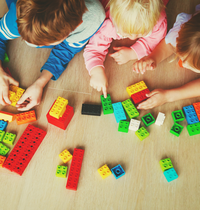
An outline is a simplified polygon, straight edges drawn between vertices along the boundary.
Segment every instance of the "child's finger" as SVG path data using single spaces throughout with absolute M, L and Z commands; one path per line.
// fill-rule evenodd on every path
M 7 104 L 11 104 L 11 102 L 8 97 L 8 87 L 4 87 L 3 90 L 3 94 L 2 92 L 3 97 L 3 101 Z
M 104 97 L 105 98 L 107 98 L 107 89 L 108 88 L 104 87 L 102 89 Z
M 19 82 L 14 79 L 15 78 L 10 77 L 9 80 L 10 84 L 12 84 L 16 86 L 19 86 Z
M 26 91 L 25 92 L 22 96 L 17 103 L 17 104 L 21 104 L 26 100 L 28 100 L 26 99 L 30 97 L 29 96 Z
M 111 57 L 115 58 L 119 56 L 119 54 L 120 53 L 116 52 L 108 55 L 112 56 Z
M 151 91 L 151 92 L 146 94 L 147 97 L 151 97 L 159 92 L 158 91 L 156 88 L 155 90 Z
M 19 111 L 25 111 L 29 110 L 36 105 L 38 105 L 32 102 L 31 102 L 26 105 L 28 106 L 24 106 L 23 108 L 18 108 Z

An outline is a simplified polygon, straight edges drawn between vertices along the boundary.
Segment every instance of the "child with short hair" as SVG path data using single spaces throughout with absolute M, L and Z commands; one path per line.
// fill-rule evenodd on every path
M 6 48 L 7 41 L 21 36 L 28 45 L 35 47 L 46 47 L 53 48 L 48 60 L 41 69 L 41 75 L 25 92 L 16 106 L 20 110 L 27 110 L 40 103 L 42 95 L 43 89 L 50 79 L 57 80 L 62 73 L 66 68 L 69 62 L 74 56 L 74 55 L 82 50 L 91 37 L 101 26 L 105 18 L 105 12 L 103 7 L 98 0 L 17 0 L 7 0 L 7 3 L 9 10 L 0 20 L 0 104 L 7 105 L 11 103 L 8 97 L 9 84 L 19 85 L 17 81 L 3 71 L 2 64 Z
M 113 39 L 118 40 L 125 38 L 125 37 L 133 40 L 138 39 L 135 44 L 130 47 L 116 47 L 112 48 L 117 51 L 109 55 L 120 65 L 132 60 L 136 59 L 140 59 L 145 56 L 151 53 L 158 43 L 165 37 L 167 30 L 167 21 L 166 14 L 164 9 L 164 5 L 168 3 L 169 0 L 142 0 L 110 0 L 108 4 L 110 8 L 107 7 L 106 16 L 107 18 L 97 33 L 91 38 L 84 51 L 84 57 L 87 69 L 91 77 L 90 80 L 90 86 L 91 86 L 98 91 L 102 90 L 105 97 L 107 97 L 107 79 L 104 71 L 104 67 L 103 63 L 108 52 L 108 49 Z M 102 0 L 105 6 L 105 1 Z
M 166 37 L 159 44 L 150 55 L 136 62 L 133 66 L 134 71 L 143 73 L 147 70 L 154 70 L 159 63 L 171 55 L 175 52 L 177 56 L 181 59 L 182 66 L 188 69 L 197 73 L 200 73 L 200 10 L 200 4 L 196 6 L 196 11 L 194 15 L 184 13 L 180 13 L 177 17 L 173 27 L 168 33 Z M 178 100 L 196 97 L 200 96 L 200 79 L 196 79 L 178 88 L 166 90 L 162 89 L 156 89 L 146 95 L 150 98 L 138 105 L 137 109 L 149 109 L 163 104 L 169 102 L 177 101 Z

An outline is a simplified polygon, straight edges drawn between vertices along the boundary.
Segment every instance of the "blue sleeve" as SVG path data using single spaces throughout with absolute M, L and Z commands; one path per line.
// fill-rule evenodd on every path
M 6 0 L 6 2 L 9 9 L 11 4 L 13 1 L 16 5 L 17 0 Z

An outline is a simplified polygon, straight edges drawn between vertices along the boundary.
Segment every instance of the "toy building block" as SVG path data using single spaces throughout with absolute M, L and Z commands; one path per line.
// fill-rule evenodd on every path
M 63 116 L 64 112 L 65 112 L 67 104 L 68 104 L 68 100 L 63 98 L 59 96 L 54 103 L 52 107 L 49 112 L 49 115 L 53 117 L 58 119 Z
M 179 136 L 182 131 L 184 127 L 180 125 L 177 123 L 175 123 L 172 127 L 170 131 L 170 133 L 174 134 L 175 136 L 179 137 Z
M 6 133 L 3 139 L 3 142 L 7 144 L 13 145 L 13 143 L 16 137 L 16 134 L 14 134 L 6 132 Z
M 140 125 L 140 121 L 139 120 L 131 119 L 129 126 L 129 130 L 137 131 L 138 130 Z
M 160 112 L 159 113 L 156 119 L 155 124 L 160 126 L 161 125 L 164 123 L 165 118 L 165 114 Z
M 192 125 L 187 125 L 187 129 L 190 136 L 191 136 L 195 135 L 200 134 L 200 121 L 199 123 L 191 124 Z
M 72 159 L 72 161 L 69 172 L 66 188 L 72 190 L 77 190 L 78 182 L 81 169 L 83 159 L 84 151 L 85 150 L 75 148 L 74 151 Z
M 114 112 L 114 114 L 117 122 L 118 124 L 120 120 L 126 120 L 126 116 L 124 110 L 122 106 L 122 103 L 120 102 L 116 102 L 118 103 L 114 103 L 112 104 Z
M 89 115 L 100 116 L 101 114 L 101 105 L 84 104 L 82 104 L 82 109 L 81 114 L 84 115 Z
M 147 87 L 145 83 L 143 82 L 145 81 L 141 81 L 137 83 L 127 87 L 126 89 L 130 97 L 132 97 L 130 96 L 145 89 L 147 89 Z
M 11 84 L 10 86 L 9 84 L 9 98 L 12 103 L 11 104 L 12 106 L 16 106 L 17 103 L 23 94 L 25 90 L 26 89 L 23 89 Z M 14 92 L 15 94 L 12 93 Z
M 2 120 L 0 120 L 0 130 L 2 131 L 6 129 L 8 123 L 6 121 Z
M 110 170 L 112 171 L 112 172 L 116 179 L 117 179 L 123 176 L 124 174 L 125 176 L 125 171 L 124 170 L 120 164 L 119 164 Z
M 62 166 L 58 165 L 57 167 L 56 174 L 57 177 L 66 178 L 67 174 L 67 166 Z
M 33 156 L 37 150 L 45 136 L 46 136 L 46 132 L 41 129 L 29 124 L 25 130 L 15 146 L 4 163 L 3 166 L 4 167 L 11 171 L 12 171 L 20 175 L 21 176 L 31 160 Z
M 2 120 L 10 122 L 14 121 L 15 117 L 15 114 L 8 113 L 6 112 L 0 111 L 0 120 Z
M 0 130 L 0 141 L 2 141 L 4 137 L 5 133 L 5 131 Z
M 111 100 L 110 94 L 107 94 L 107 98 L 104 98 L 104 95 L 102 95 L 100 96 L 103 110 L 104 115 L 113 113 L 112 101 Z
M 142 127 L 135 132 L 136 135 L 141 141 L 145 139 L 145 138 L 149 136 L 149 132 L 143 127 Z
M 128 133 L 129 126 L 130 122 L 126 121 L 124 121 L 120 120 L 119 124 L 118 129 L 119 132 L 123 132 Z
M 105 165 L 98 169 L 98 172 L 102 178 L 103 179 L 104 179 L 111 175 L 112 174 L 108 166 L 105 164 Z
M 148 88 L 146 89 L 145 89 L 141 91 L 131 95 L 132 101 L 133 99 L 134 104 L 138 104 L 147 99 L 148 97 L 147 98 L 146 94 L 151 92 L 149 90 Z
M 193 106 L 194 105 L 191 105 L 187 106 L 183 107 L 183 108 L 188 125 L 189 124 L 193 124 L 199 122 L 197 115 Z
M 138 111 L 135 107 L 130 99 L 128 99 L 124 101 L 123 100 L 122 104 L 126 112 L 130 119 L 134 118 L 139 116 L 139 112 Z
M 165 171 L 164 170 L 164 175 L 168 182 L 170 182 L 178 178 L 178 176 L 175 170 L 173 169 L 175 168 L 171 168 L 169 169 Z
M 193 106 L 196 112 L 197 116 L 200 122 L 200 102 L 195 102 L 197 103 L 193 103 Z
M 16 115 L 16 120 L 18 125 L 19 125 L 32 122 L 35 121 L 36 121 L 36 117 L 35 112 L 36 111 L 32 110 L 27 112 L 21 113 Z
M 5 156 L 10 150 L 10 149 L 1 143 L 0 144 L 0 155 Z
M 9 58 L 6 52 L 4 55 L 4 63 L 8 63 L 9 62 Z
M 151 113 L 149 113 L 145 115 L 141 118 L 143 122 L 147 127 L 155 122 L 155 120 L 153 116 L 152 117 Z
M 178 111 L 173 111 L 172 113 L 172 117 L 175 123 L 176 122 L 182 121 L 186 118 L 185 117 L 182 110 L 176 110 Z
M 72 159 L 72 156 L 70 152 L 66 149 L 61 153 L 60 152 L 59 156 L 64 163 L 68 163 L 67 162 Z
M 161 168 L 163 172 L 166 170 L 171 169 L 169 168 L 173 168 L 173 166 L 170 158 L 165 158 L 167 159 L 163 159 L 159 161 Z
M 0 155 L 0 167 L 2 167 L 4 162 L 5 162 L 6 157 Z

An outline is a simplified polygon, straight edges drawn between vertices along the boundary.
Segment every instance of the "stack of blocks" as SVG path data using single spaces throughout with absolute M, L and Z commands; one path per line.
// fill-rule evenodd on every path
M 9 88 L 9 93 L 8 93 L 10 101 L 12 102 L 11 104 L 12 106 L 16 106 L 17 103 L 23 94 L 25 90 L 14 85 L 10 85 Z
M 173 111 L 172 113 L 172 117 L 174 121 L 174 124 L 171 129 L 170 132 L 171 133 L 178 137 L 180 136 L 180 134 L 182 131 L 184 127 L 181 125 L 176 122 L 178 122 L 183 121 L 185 118 L 183 113 L 182 110 L 176 110 L 178 111 Z

